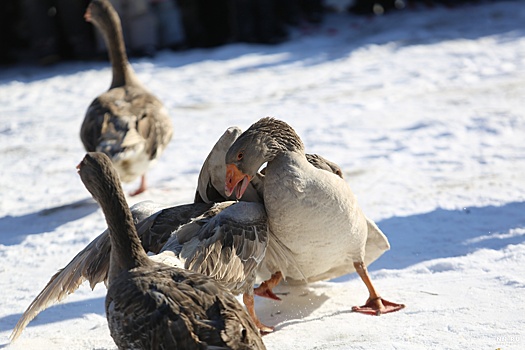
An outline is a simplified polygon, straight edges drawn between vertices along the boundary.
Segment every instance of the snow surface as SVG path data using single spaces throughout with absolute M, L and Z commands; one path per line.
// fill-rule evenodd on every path
M 454 8 L 421 7 L 375 18 L 353 17 L 345 13 L 330 14 L 322 26 L 308 26 L 294 32 L 293 40 L 277 46 L 229 45 L 221 48 L 161 53 L 155 58 L 132 61 L 140 79 L 167 104 L 176 130 L 173 141 L 149 175 L 150 191 L 128 199 L 131 204 L 148 199 L 172 205 L 192 202 L 199 168 L 214 143 L 228 126 L 237 125 L 244 129 L 263 116 L 274 116 L 289 122 L 303 138 L 308 152 L 320 154 L 341 165 L 364 210 L 388 236 L 393 248 L 370 267 L 375 285 L 386 299 L 407 304 L 406 310 L 378 317 L 351 313 L 351 306 L 365 303 L 367 290 L 356 274 L 304 287 L 280 286 L 283 302 L 256 299 L 256 310 L 265 324 L 276 325 L 275 333 L 263 337 L 268 349 L 525 349 L 525 115 L 525 7 L 522 1 L 500 1 Z M 8 346 L 8 337 L 20 316 L 51 276 L 106 227 L 102 214 L 79 180 L 75 167 L 85 154 L 79 138 L 80 123 L 91 100 L 109 87 L 111 70 L 106 62 L 63 63 L 50 68 L 14 67 L 0 73 L 0 349 L 116 349 L 107 327 L 104 310 L 105 287 L 99 284 L 93 292 L 86 284 L 60 304 L 50 307 L 33 320 L 17 342 Z M 125 185 L 128 192 L 139 183 Z

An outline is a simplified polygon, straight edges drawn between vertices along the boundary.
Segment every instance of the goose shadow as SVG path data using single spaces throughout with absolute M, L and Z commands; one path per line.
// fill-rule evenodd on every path
M 329 298 L 327 295 L 308 285 L 291 285 L 283 282 L 274 289 L 275 294 L 281 298 L 281 301 L 276 301 L 265 298 L 256 297 L 255 304 L 255 309 L 257 314 L 262 322 L 270 326 L 275 326 L 276 331 L 298 323 L 310 322 L 314 320 L 309 317 L 313 312 L 321 307 Z
M 430 212 L 401 217 L 393 217 L 381 220 L 376 223 L 387 236 L 391 245 L 391 250 L 387 252 L 369 267 L 370 271 L 384 269 L 399 270 L 426 261 L 437 259 L 464 256 L 481 249 L 501 250 L 508 246 L 523 243 L 525 239 L 525 202 L 512 202 L 501 206 L 467 207 L 457 210 L 437 209 Z M 331 280 L 335 282 L 343 282 L 355 277 L 355 273 Z
M 75 202 L 42 210 L 37 212 L 19 216 L 12 216 L 8 215 L 0 218 L 0 244 L 5 245 L 15 245 L 21 243 L 26 236 L 36 234 L 53 231 L 58 227 L 72 221 L 85 217 L 98 210 L 98 204 L 91 198 L 87 198 Z
M 392 249 L 370 266 L 370 270 L 391 269 L 402 269 L 421 262 L 441 258 L 461 256 L 471 253 L 479 249 L 502 249 L 509 245 L 525 242 L 525 202 L 514 202 L 499 206 L 471 207 L 455 210 L 437 209 L 431 212 L 401 217 L 393 217 L 379 221 L 378 225 L 389 237 Z M 291 285 L 283 282 L 273 290 L 283 301 L 276 301 L 257 297 L 255 304 L 256 311 L 262 322 L 269 325 L 276 325 L 276 331 L 298 323 L 309 322 L 334 315 L 322 315 L 317 318 L 307 317 L 322 306 L 330 298 L 314 285 Z M 104 298 L 96 298 L 91 300 L 60 304 L 49 307 L 30 323 L 28 327 L 80 317 L 88 313 L 104 314 Z M 13 328 L 22 314 L 13 314 L 0 318 L 0 331 L 5 331 Z M 349 274 L 332 280 L 331 282 L 345 282 L 356 277 L 356 274 Z M 353 311 L 349 310 L 338 310 L 336 314 L 349 313 Z M 51 208 L 52 213 L 57 208 Z
M 99 297 L 80 301 L 61 303 L 51 306 L 39 314 L 28 324 L 26 328 L 59 322 L 70 319 L 80 318 L 87 314 L 98 314 L 104 316 L 105 314 L 105 297 Z M 16 314 L 11 314 L 0 318 L 0 332 L 5 332 L 12 331 L 22 315 L 20 312 Z M 0 344 L 0 348 L 7 346 L 9 344 Z

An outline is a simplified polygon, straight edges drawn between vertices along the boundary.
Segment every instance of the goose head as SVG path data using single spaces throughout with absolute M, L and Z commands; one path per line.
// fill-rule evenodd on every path
M 102 198 L 108 191 L 107 183 L 119 183 L 118 175 L 116 173 L 112 168 L 113 167 L 111 162 L 107 155 L 99 152 L 89 152 L 77 166 L 77 171 L 89 192 L 93 195 L 94 198 Z
M 109 32 L 116 27 L 120 27 L 120 21 L 119 17 L 114 9 L 108 0 L 92 0 L 87 9 L 85 13 L 84 18 L 86 21 L 91 23 L 98 27 L 104 34 Z
M 241 198 L 250 182 L 256 175 L 258 171 L 264 163 L 270 162 L 282 153 L 294 151 L 304 153 L 304 146 L 299 137 L 289 125 L 282 121 L 272 118 L 267 117 L 261 119 L 255 123 L 238 138 L 229 149 L 226 155 L 226 171 L 225 192 L 228 197 L 235 191 L 237 199 Z

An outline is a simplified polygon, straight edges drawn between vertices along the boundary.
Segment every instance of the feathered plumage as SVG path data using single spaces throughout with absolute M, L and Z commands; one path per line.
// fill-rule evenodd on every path
M 265 349 L 264 345 L 258 331 L 251 318 L 237 301 L 223 286 L 208 276 L 154 262 L 146 254 L 139 239 L 131 213 L 128 207 L 116 173 L 108 157 L 102 153 L 87 153 L 78 167 L 80 176 L 84 184 L 100 205 L 106 218 L 111 244 L 109 277 L 105 308 L 111 335 L 119 349 L 204 349 L 214 347 L 233 349 Z
M 357 271 L 369 290 L 370 298 L 365 307 L 354 310 L 373 313 L 384 313 L 398 310 L 405 306 L 391 303 L 381 299 L 375 290 L 365 267 L 379 257 L 382 253 L 390 248 L 387 238 L 372 221 L 363 214 L 351 189 L 341 177 L 317 168 L 310 163 L 304 151 L 304 145 L 295 131 L 285 122 L 272 118 L 263 118 L 254 124 L 235 141 L 226 155 L 227 173 L 225 184 L 227 196 L 236 191 L 238 199 L 242 196 L 246 181 L 254 177 L 261 166 L 266 163 L 263 198 L 268 217 L 270 230 L 295 257 L 295 264 L 286 267 L 285 271 L 275 271 L 275 267 L 269 267 L 270 272 L 284 275 L 291 280 L 306 282 L 311 282 L 333 278 L 352 272 Z M 280 278 L 279 274 L 270 284 L 274 285 Z
M 132 194 L 138 194 L 147 189 L 145 174 L 148 169 L 158 158 L 164 150 L 171 139 L 173 131 L 171 121 L 165 108 L 160 100 L 152 94 L 140 83 L 127 59 L 120 22 L 118 15 L 108 0 L 94 0 L 90 3 L 85 16 L 86 20 L 93 23 L 101 32 L 105 40 L 112 66 L 113 74 L 112 82 L 109 90 L 96 98 L 88 108 L 80 132 L 80 137 L 85 148 L 89 152 L 102 152 L 109 156 L 118 172 L 122 182 L 130 182 L 141 176 L 141 186 Z

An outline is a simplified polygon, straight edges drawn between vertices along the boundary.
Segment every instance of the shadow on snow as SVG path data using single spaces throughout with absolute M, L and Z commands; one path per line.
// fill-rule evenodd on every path
M 93 313 L 105 316 L 105 297 L 100 297 L 87 300 L 63 303 L 59 303 L 51 306 L 42 312 L 30 322 L 27 328 L 51 323 L 60 322 L 70 319 L 81 318 L 87 314 L 93 314 Z M 8 331 L 12 331 L 22 314 L 18 313 L 5 316 L 0 319 L 0 332 Z
M 371 266 L 371 270 L 386 269 L 402 269 L 420 262 L 442 258 L 463 256 L 480 249 L 490 249 L 499 250 L 509 245 L 525 242 L 525 202 L 514 202 L 499 206 L 469 207 L 458 210 L 437 209 L 431 212 L 403 217 L 394 217 L 382 220 L 377 224 L 389 238 L 392 249 Z
M 60 206 L 42 210 L 38 212 L 24 215 L 16 217 L 12 216 L 7 216 L 0 218 L 0 244 L 5 245 L 13 245 L 21 243 L 27 235 L 36 234 L 53 231 L 57 228 L 69 222 L 74 221 L 89 215 L 99 209 L 98 205 L 91 197 L 83 200 Z
M 525 239 L 525 202 L 514 202 L 499 206 L 470 207 L 459 210 L 437 209 L 431 212 L 403 217 L 393 217 L 379 221 L 378 225 L 389 237 L 392 249 L 371 266 L 369 270 L 390 269 L 402 269 L 421 262 L 435 259 L 467 255 L 479 249 L 501 249 L 509 245 L 522 243 Z M 312 321 L 304 319 L 328 301 L 328 296 L 307 285 L 304 286 L 285 286 L 287 295 L 281 296 L 284 302 L 277 302 L 261 298 L 257 299 L 256 310 L 269 325 L 277 325 L 277 329 L 284 328 L 295 323 Z M 76 318 L 88 313 L 104 314 L 103 297 L 89 300 L 53 305 L 40 314 L 28 327 Z M 36 228 L 43 224 L 50 230 L 57 225 L 56 221 L 47 224 L 48 219 L 42 219 L 42 215 L 61 211 L 63 207 L 48 209 L 45 213 L 32 214 L 16 219 L 20 223 L 28 221 L 40 221 L 23 230 L 23 234 L 36 233 Z M 21 314 L 13 314 L 0 318 L 0 332 L 13 329 Z M 73 211 L 64 217 L 61 223 L 71 220 L 74 211 L 78 218 L 97 208 L 94 204 L 82 210 Z M 332 282 L 343 282 L 357 277 L 354 273 L 332 280 Z M 348 310 L 338 311 L 343 313 L 352 311 Z M 13 239 L 21 239 L 20 235 Z

